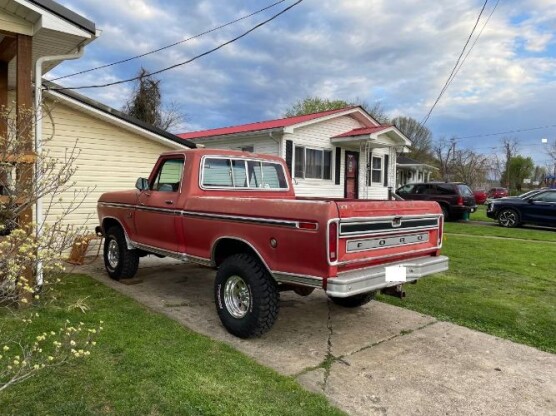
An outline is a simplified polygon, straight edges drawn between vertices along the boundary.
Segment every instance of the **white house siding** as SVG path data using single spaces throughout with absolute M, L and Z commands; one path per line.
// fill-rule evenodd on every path
M 50 222 L 60 215 L 74 198 L 73 191 L 90 187 L 96 187 L 88 195 L 80 207 L 65 218 L 65 223 L 77 226 L 86 225 L 91 231 L 99 223 L 96 214 L 97 200 L 102 193 L 110 191 L 129 189 L 134 187 L 136 179 L 140 176 L 147 177 L 161 152 L 172 150 L 171 148 L 130 132 L 116 125 L 99 119 L 57 102 L 52 109 L 52 118 L 54 122 L 54 137 L 45 146 L 53 157 L 63 160 L 65 153 L 71 150 L 76 144 L 80 152 L 75 165 L 78 169 L 73 178 L 77 185 L 62 195 L 63 201 L 55 203 L 45 221 Z M 50 137 L 53 131 L 51 120 L 44 118 L 43 138 Z M 48 199 L 45 203 L 45 209 L 48 205 Z
M 273 155 L 278 155 L 280 136 L 275 133 L 272 138 L 268 135 L 262 135 L 243 138 L 239 137 L 226 139 L 212 140 L 209 139 L 205 140 L 202 139 L 194 140 L 195 142 L 203 145 L 207 148 L 216 149 L 225 149 L 240 150 L 245 147 L 253 146 L 254 152 L 257 153 Z
M 335 147 L 331 143 L 330 138 L 362 126 L 355 118 L 347 116 L 343 116 L 303 127 L 294 130 L 294 133 L 284 135 L 283 146 L 281 157 L 285 157 L 285 140 L 292 140 L 295 146 L 305 146 L 311 148 L 327 150 L 332 150 L 332 174 L 330 180 L 296 178 L 297 185 L 294 185 L 297 195 L 302 196 L 308 196 L 344 198 L 344 168 L 345 154 L 343 151 L 340 168 L 340 185 L 335 185 Z M 296 165 L 294 158 L 292 161 L 292 167 Z
M 33 28 L 33 24 L 18 16 L 9 13 L 3 10 L 0 10 L 0 26 L 4 31 L 32 36 L 34 31 Z
M 371 186 L 367 186 L 367 173 L 366 171 L 368 154 L 361 153 L 360 156 L 360 168 L 359 195 L 360 199 L 388 199 L 388 188 L 383 185 L 384 182 L 371 184 Z M 388 185 L 395 189 L 396 152 L 390 148 L 375 148 L 371 150 L 374 157 L 383 157 L 383 169 L 384 167 L 384 155 L 389 155 L 389 163 L 387 175 L 388 175 Z

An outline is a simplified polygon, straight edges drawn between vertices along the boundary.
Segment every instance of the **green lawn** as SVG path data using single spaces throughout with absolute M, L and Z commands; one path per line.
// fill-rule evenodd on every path
M 183 328 L 172 320 L 152 312 L 130 299 L 123 296 L 88 277 L 72 276 L 63 287 L 64 303 L 53 304 L 41 311 L 41 317 L 32 324 L 40 331 L 59 328 L 66 319 L 93 325 L 103 319 L 104 328 L 90 357 L 53 369 L 45 370 L 29 380 L 0 393 L 0 415 L 99 415 L 285 415 L 337 415 L 342 413 L 328 404 L 324 397 L 305 391 L 294 381 L 258 364 L 232 348 Z M 68 312 L 65 306 L 85 297 L 90 310 L 86 314 L 76 311 Z M 4 314 L 0 318 L 9 322 L 10 317 Z
M 554 263 L 556 256 L 556 244 L 538 242 L 544 240 L 556 241 L 556 232 L 481 226 L 471 224 L 447 223 L 443 253 L 450 257 L 450 271 L 445 273 L 424 279 L 415 285 L 406 285 L 407 297 L 403 300 L 381 295 L 379 300 L 418 311 L 471 328 L 533 346 L 556 354 L 556 274 Z M 523 241 L 492 237 L 518 237 Z M 453 235 L 454 230 L 467 236 Z
M 486 214 L 486 205 L 478 205 L 477 208 L 476 212 L 470 214 L 470 221 L 485 221 L 494 222 L 494 220 L 487 217 Z

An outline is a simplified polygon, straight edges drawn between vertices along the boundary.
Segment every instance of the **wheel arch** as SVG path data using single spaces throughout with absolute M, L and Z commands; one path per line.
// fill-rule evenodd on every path
M 257 249 L 249 242 L 239 237 L 227 236 L 222 236 L 214 241 L 211 252 L 211 262 L 218 268 L 227 257 L 236 254 L 245 253 L 250 254 L 257 258 L 269 273 L 273 275 L 271 270 Z
M 124 233 L 127 248 L 130 250 L 135 248 L 130 239 L 128 233 L 126 229 L 120 221 L 120 220 L 114 217 L 105 217 L 103 220 L 101 225 L 104 236 L 106 235 L 106 233 L 111 227 L 116 226 L 122 229 Z

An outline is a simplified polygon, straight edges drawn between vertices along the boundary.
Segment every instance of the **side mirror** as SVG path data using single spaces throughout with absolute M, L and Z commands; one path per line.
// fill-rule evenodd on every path
M 148 179 L 139 177 L 137 180 L 135 186 L 138 190 L 143 191 L 149 190 L 149 186 Z

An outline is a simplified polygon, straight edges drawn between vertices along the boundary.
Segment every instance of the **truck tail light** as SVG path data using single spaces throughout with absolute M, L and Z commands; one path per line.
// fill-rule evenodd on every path
M 338 226 L 337 222 L 331 222 L 329 225 L 329 233 L 328 250 L 329 259 L 332 263 L 338 259 Z
M 463 197 L 462 196 L 458 196 L 457 203 L 457 205 L 464 205 Z
M 439 222 L 438 239 L 438 246 L 441 246 L 442 243 L 443 233 L 444 220 L 443 216 L 439 218 Z

